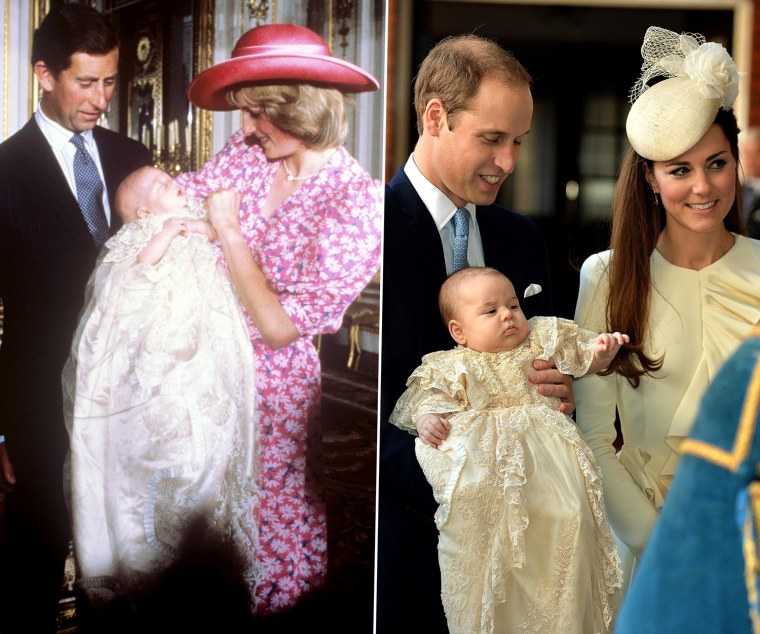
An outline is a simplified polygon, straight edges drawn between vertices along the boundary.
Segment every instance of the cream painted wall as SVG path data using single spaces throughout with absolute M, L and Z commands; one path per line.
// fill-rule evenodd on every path
M 2 0 L 0 19 L 0 34 L 2 38 L 2 50 L 0 72 L 0 97 L 2 105 L 2 140 L 8 138 L 25 124 L 33 112 L 29 100 L 31 67 L 29 56 L 31 47 L 30 8 L 31 3 L 18 0 Z

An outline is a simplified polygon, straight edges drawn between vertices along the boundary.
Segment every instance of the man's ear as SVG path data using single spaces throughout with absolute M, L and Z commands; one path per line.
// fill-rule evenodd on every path
M 444 126 L 447 126 L 447 118 L 445 109 L 441 101 L 437 98 L 430 99 L 426 106 L 423 117 L 423 126 L 425 131 L 432 136 L 437 137 Z
M 153 215 L 152 211 L 148 208 L 142 206 L 137 208 L 136 214 L 139 219 L 143 219 L 149 217 Z
M 52 72 L 43 61 L 37 61 L 34 65 L 33 70 L 38 80 L 40 85 L 45 92 L 52 92 L 54 86 L 55 78 Z
M 448 322 L 448 326 L 449 332 L 452 337 L 458 344 L 462 345 L 466 345 L 467 341 L 460 324 L 457 320 L 452 319 Z

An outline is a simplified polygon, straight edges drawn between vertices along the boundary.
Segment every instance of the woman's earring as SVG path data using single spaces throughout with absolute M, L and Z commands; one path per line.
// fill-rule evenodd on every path
M 659 198 L 657 192 L 653 190 L 654 200 L 655 205 L 656 207 L 659 206 Z

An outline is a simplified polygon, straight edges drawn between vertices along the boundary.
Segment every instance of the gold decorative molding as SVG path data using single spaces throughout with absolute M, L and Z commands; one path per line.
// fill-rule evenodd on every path
M 30 16 L 29 47 L 30 53 L 33 40 L 34 32 L 50 9 L 50 0 L 32 0 L 30 4 Z M 28 111 L 30 115 L 35 110 L 40 97 L 40 87 L 35 73 L 31 71 L 30 76 L 29 102 Z
M 268 18 L 270 9 L 269 0 L 247 0 L 247 7 L 249 20 L 256 22 L 256 26 L 266 22 Z
M 119 114 L 120 125 L 126 125 L 122 132 L 146 145 L 153 154 L 154 164 L 172 174 L 199 169 L 212 155 L 213 112 L 195 107 L 187 98 L 187 83 L 213 63 L 216 0 L 193 0 L 178 8 L 158 0 L 140 0 L 124 3 L 112 10 L 121 31 L 125 70 L 119 88 L 127 92 L 118 101 L 127 112 Z M 182 38 L 182 73 L 166 69 L 166 65 L 177 53 L 176 48 L 168 47 L 167 41 L 180 41 L 176 38 Z
M 215 0 L 195 0 L 193 23 L 193 38 L 195 42 L 193 64 L 193 77 L 213 65 Z M 193 135 L 192 164 L 196 170 L 201 167 L 212 155 L 213 113 L 209 110 L 193 107 Z
M 357 6 L 356 0 L 331 0 L 331 6 L 329 20 L 329 30 L 330 46 L 335 55 L 334 44 L 334 21 L 337 28 L 337 33 L 341 38 L 338 45 L 341 50 L 339 57 L 345 60 L 347 51 L 348 43 L 347 37 L 351 30 L 351 25 L 355 17 Z

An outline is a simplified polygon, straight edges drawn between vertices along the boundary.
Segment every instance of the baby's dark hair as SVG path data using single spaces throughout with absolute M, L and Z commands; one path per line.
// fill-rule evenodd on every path
M 449 321 L 454 317 L 458 299 L 457 292 L 460 283 L 476 275 L 496 275 L 508 281 L 508 278 L 499 271 L 491 267 L 466 267 L 449 275 L 440 288 L 438 299 L 440 313 L 446 327 L 448 327 Z

